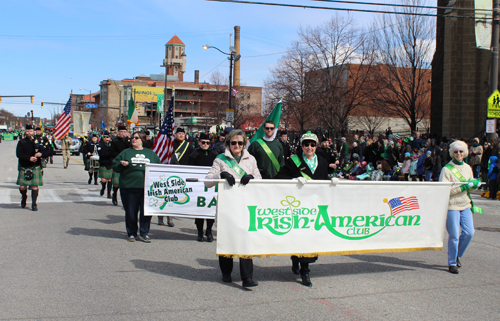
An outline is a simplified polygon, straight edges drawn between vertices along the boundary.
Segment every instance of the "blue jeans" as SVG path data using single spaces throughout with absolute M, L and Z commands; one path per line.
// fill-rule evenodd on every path
M 149 234 L 150 226 L 151 216 L 144 216 L 144 188 L 120 188 L 120 193 L 121 199 L 125 212 L 125 219 L 127 234 L 130 238 L 133 234 L 136 238 L 138 229 L 137 225 L 138 221 L 138 213 L 140 213 L 139 217 L 140 233 L 141 236 L 145 236 Z
M 432 175 L 432 171 L 429 170 L 425 170 L 425 181 L 431 181 Z
M 457 266 L 456 260 L 457 256 L 462 257 L 470 242 L 473 236 L 474 232 L 472 213 L 470 208 L 461 211 L 449 210 L 447 215 L 446 226 L 449 235 L 448 244 L 448 266 Z M 460 235 L 460 227 L 462 231 Z

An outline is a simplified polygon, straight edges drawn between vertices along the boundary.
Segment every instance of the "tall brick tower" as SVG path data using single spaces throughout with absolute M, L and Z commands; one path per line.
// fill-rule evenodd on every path
M 183 82 L 183 75 L 186 70 L 186 63 L 185 44 L 175 35 L 166 43 L 166 53 L 165 57 L 167 57 L 164 61 L 164 65 L 168 65 L 167 75 L 173 76 L 177 76 L 179 81 Z
M 476 49 L 475 36 L 475 22 L 473 18 L 461 18 L 437 17 L 436 50 L 432 63 L 431 126 L 431 133 L 449 137 L 453 133 L 458 138 L 470 139 L 479 136 L 485 129 L 485 123 L 487 111 L 487 99 L 489 95 L 489 80 L 490 50 Z M 454 3 L 453 8 L 474 8 L 474 0 L 461 0 Z M 450 15 L 457 16 L 475 16 L 473 11 L 452 10 Z M 436 4 L 440 7 L 445 7 L 449 4 L 449 0 L 438 0 Z M 445 10 L 439 9 L 437 15 L 443 15 Z

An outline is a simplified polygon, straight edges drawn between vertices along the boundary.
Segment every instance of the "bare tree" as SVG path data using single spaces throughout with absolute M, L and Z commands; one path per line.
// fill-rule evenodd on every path
M 228 80 L 220 72 L 216 71 L 212 73 L 210 83 L 211 83 L 210 90 L 210 95 L 204 97 L 203 102 L 205 114 L 205 120 L 203 125 L 206 127 L 209 127 L 213 125 L 218 125 L 222 124 L 225 120 L 226 116 L 226 110 L 228 106 Z
M 384 114 L 381 109 L 374 108 L 371 106 L 368 108 L 358 108 L 356 115 L 351 117 L 350 121 L 354 124 L 366 131 L 371 135 L 374 135 L 376 130 L 380 127 L 385 120 Z
M 381 109 L 388 115 L 405 119 L 412 131 L 416 130 L 417 124 L 430 114 L 431 68 L 430 64 L 432 55 L 434 51 L 433 41 L 435 29 L 435 22 L 434 18 L 412 15 L 412 13 L 422 12 L 422 9 L 409 6 L 397 9 L 409 14 L 407 15 L 383 15 L 375 24 L 375 38 L 378 55 L 377 78 L 378 90 L 374 91 L 374 97 Z M 423 4 L 422 0 L 403 0 L 404 4 L 416 6 Z

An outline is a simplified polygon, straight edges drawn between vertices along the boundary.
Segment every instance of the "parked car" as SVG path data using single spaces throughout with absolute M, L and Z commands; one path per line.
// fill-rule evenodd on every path
M 72 144 L 70 148 L 71 150 L 71 154 L 74 155 L 79 156 L 80 154 L 80 148 L 82 143 L 80 139 L 78 137 L 74 137 L 73 133 L 71 130 L 68 135 L 72 138 Z M 62 147 L 61 140 L 54 140 L 54 147 L 55 145 L 54 152 L 56 154 L 62 154 Z

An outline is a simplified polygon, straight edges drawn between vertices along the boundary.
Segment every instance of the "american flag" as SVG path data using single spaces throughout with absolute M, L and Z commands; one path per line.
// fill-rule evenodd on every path
M 71 120 L 71 100 L 72 98 L 71 95 L 64 109 L 57 122 L 56 126 L 54 130 L 54 135 L 55 139 L 61 139 L 69 132 Z
M 157 154 L 163 164 L 169 164 L 172 156 L 173 150 L 173 146 L 174 138 L 173 133 L 175 126 L 173 115 L 174 95 L 172 92 L 169 108 L 163 123 L 160 129 L 159 133 L 154 142 L 152 150 Z
M 405 211 L 409 211 L 417 209 L 419 209 L 419 205 L 418 200 L 415 196 L 404 198 L 406 197 L 397 197 L 392 199 L 388 201 L 388 203 L 392 211 L 392 215 L 396 215 L 400 213 Z
M 233 97 L 236 97 L 238 92 L 236 89 L 232 88 L 231 93 Z

